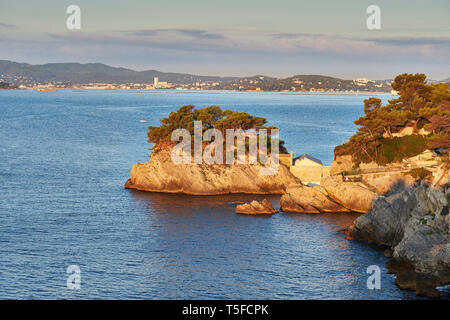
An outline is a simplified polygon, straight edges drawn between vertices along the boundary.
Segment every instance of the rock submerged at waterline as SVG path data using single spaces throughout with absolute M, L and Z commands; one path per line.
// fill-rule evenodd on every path
M 236 213 L 240 214 L 255 215 L 271 215 L 278 212 L 279 211 L 273 208 L 271 203 L 266 199 L 265 199 L 260 202 L 254 200 L 249 203 L 246 203 L 241 205 L 237 205 L 236 208 Z
M 399 186 L 394 190 L 386 195 L 380 197 L 374 201 L 372 210 L 361 216 L 348 228 L 347 233 L 349 239 L 373 242 L 391 247 L 392 259 L 387 265 L 389 272 L 396 274 L 396 284 L 402 289 L 415 290 L 417 294 L 432 297 L 439 297 L 439 292 L 436 287 L 450 284 L 450 238 L 449 209 L 450 189 L 449 184 L 438 186 L 430 186 L 425 182 L 419 182 L 413 186 Z
M 281 210 L 285 212 L 308 213 L 320 213 L 324 212 L 343 213 L 353 212 L 364 213 L 370 210 L 372 202 L 377 196 L 376 193 L 358 183 L 350 182 L 342 182 L 342 177 L 338 176 L 332 176 L 322 180 L 320 185 L 310 187 L 302 185 L 295 185 L 288 188 L 286 192 L 280 199 Z
M 213 195 L 237 193 L 256 194 L 284 194 L 287 188 L 292 184 L 301 184 L 300 180 L 291 174 L 288 168 L 280 164 L 277 171 L 272 175 L 262 175 L 260 171 L 265 167 L 259 164 L 252 165 L 188 164 L 176 164 L 172 161 L 171 156 L 170 149 L 162 149 L 157 152 L 153 152 L 148 162 L 134 164 L 131 170 L 130 177 L 125 184 L 125 188 L 146 191 L 172 193 L 180 193 L 194 195 Z

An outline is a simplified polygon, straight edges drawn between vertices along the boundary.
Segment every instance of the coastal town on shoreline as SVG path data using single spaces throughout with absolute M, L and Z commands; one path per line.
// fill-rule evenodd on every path
M 304 83 L 304 81 L 295 78 L 290 88 L 264 88 L 264 76 L 258 76 L 254 79 L 245 79 L 228 83 L 223 83 L 215 81 L 199 81 L 192 83 L 172 83 L 165 81 L 160 81 L 158 77 L 154 77 L 153 83 L 102 83 L 98 82 L 80 83 L 74 83 L 62 81 L 39 82 L 21 77 L 0 74 L 0 89 L 18 89 L 39 90 L 72 89 L 106 89 L 113 90 L 117 89 L 124 90 L 156 90 L 160 89 L 171 90 L 219 90 L 265 92 L 268 91 L 291 92 L 345 92 L 349 93 L 364 92 L 389 92 L 388 83 L 364 78 L 359 78 L 352 81 L 354 88 L 350 89 L 342 88 L 339 86 L 331 86 L 319 81 L 316 83 Z
M 58 64 L 33 65 L 0 60 L 0 89 L 24 89 L 42 91 L 50 91 L 58 89 L 69 89 L 150 90 L 219 90 L 257 92 L 329 92 L 348 93 L 371 92 L 391 92 L 392 79 L 378 80 L 372 80 L 364 77 L 360 77 L 353 80 L 348 80 L 322 75 L 311 75 L 299 74 L 285 78 L 278 78 L 261 75 L 242 77 L 205 76 L 177 73 L 160 72 L 155 70 L 141 71 L 113 67 L 102 64 L 56 63 Z

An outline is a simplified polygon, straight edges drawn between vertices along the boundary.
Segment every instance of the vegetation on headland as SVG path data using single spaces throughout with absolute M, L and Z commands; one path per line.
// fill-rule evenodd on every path
M 170 144 L 177 143 L 171 141 L 172 132 L 177 129 L 185 129 L 189 131 L 192 137 L 194 136 L 194 121 L 202 121 L 202 133 L 211 128 L 220 130 L 224 138 L 227 129 L 240 130 L 257 130 L 266 129 L 268 137 L 267 142 L 267 147 L 270 152 L 271 148 L 271 138 L 270 140 L 271 129 L 278 129 L 273 126 L 265 126 L 267 119 L 251 115 L 245 112 L 241 112 L 229 110 L 223 110 L 218 106 L 213 105 L 208 107 L 197 109 L 192 105 L 184 105 L 175 112 L 171 112 L 168 117 L 160 120 L 160 126 L 148 126 L 148 142 L 155 145 Z M 284 141 L 279 140 L 279 148 L 280 153 L 288 153 L 284 145 Z M 245 143 L 248 145 L 248 141 Z
M 221 84 L 215 89 L 227 90 L 250 91 L 279 91 L 302 92 L 383 92 L 390 92 L 389 80 L 370 80 L 366 79 L 354 80 L 347 80 L 321 75 L 296 75 L 291 77 L 278 79 L 265 76 L 257 76 L 239 79 Z
M 114 67 L 99 63 L 51 63 L 40 65 L 34 65 L 4 60 L 0 60 L 0 81 L 5 81 L 23 88 L 42 89 L 74 88 L 97 89 L 146 89 L 210 90 L 257 91 L 294 92 L 390 92 L 391 79 L 371 80 L 363 78 L 357 79 L 343 79 L 322 75 L 304 75 L 300 74 L 284 78 L 277 78 L 261 75 L 238 77 L 204 76 L 189 74 L 164 72 L 153 70 L 138 71 L 119 67 Z M 155 77 L 158 78 L 158 83 L 155 87 Z M 449 82 L 448 78 L 439 82 Z
M 18 87 L 8 84 L 10 83 L 4 82 L 0 82 L 0 90 L 3 89 L 15 89 Z
M 400 94 L 398 98 L 390 100 L 387 105 L 383 106 L 381 100 L 377 98 L 369 98 L 364 101 L 364 109 L 365 115 L 353 122 L 359 126 L 357 133 L 350 138 L 348 142 L 335 148 L 335 156 L 351 154 L 354 164 L 374 162 L 380 165 L 400 161 L 405 158 L 413 156 L 429 148 L 436 149 L 440 148 L 445 149 L 450 149 L 450 92 L 447 84 L 428 84 L 424 74 L 402 74 L 397 76 L 391 86 Z M 423 128 L 429 134 L 425 135 L 416 134 L 397 137 L 393 134 L 400 132 L 407 125 L 412 126 L 416 133 Z
M 415 168 L 411 170 L 407 173 L 417 180 L 424 180 L 432 176 L 432 175 L 431 171 L 427 170 L 424 168 Z

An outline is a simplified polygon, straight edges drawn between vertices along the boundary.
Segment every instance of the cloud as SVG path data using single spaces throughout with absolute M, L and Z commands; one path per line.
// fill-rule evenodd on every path
M 269 61 L 274 59 L 299 58 L 327 61 L 379 61 L 380 63 L 388 59 L 392 62 L 398 57 L 412 61 L 432 59 L 439 61 L 449 52 L 448 46 L 441 46 L 442 40 L 449 41 L 445 38 L 382 38 L 361 38 L 319 34 L 297 33 L 267 33 L 259 37 L 254 37 L 250 32 L 238 38 L 229 35 L 211 34 L 204 30 L 194 29 L 144 29 L 146 30 L 118 31 L 107 34 L 102 32 L 92 33 L 69 32 L 63 33 L 47 33 L 47 42 L 51 42 L 57 52 L 64 54 L 75 54 L 77 51 L 79 56 L 87 56 L 91 53 L 95 56 L 119 55 L 119 51 L 137 55 L 137 51 L 152 54 L 157 50 L 161 56 L 168 55 L 182 59 L 201 59 L 201 57 L 215 57 L 215 59 L 251 59 Z
M 98 33 L 81 33 L 77 32 L 55 33 L 46 33 L 46 35 L 52 42 L 62 45 L 75 45 L 79 44 L 92 46 L 123 47 L 137 47 L 151 49 L 164 49 L 174 51 L 181 53 L 204 52 L 218 52 L 230 50 L 234 48 L 239 51 L 239 48 L 235 46 L 231 40 L 219 35 L 207 33 L 206 31 L 193 29 L 156 29 L 152 30 L 120 31 L 112 34 Z
M 0 22 L 0 29 L 14 29 L 18 27 L 12 24 L 9 24 Z
M 216 72 L 227 76 L 232 69 L 240 72 L 259 73 L 290 74 L 294 68 L 303 72 L 315 73 L 350 72 L 349 70 L 373 70 L 376 74 L 387 73 L 381 77 L 394 75 L 405 71 L 430 73 L 428 70 L 441 70 L 448 58 L 450 51 L 450 39 L 445 37 L 381 37 L 367 38 L 341 35 L 304 33 L 274 33 L 269 31 L 251 30 L 238 32 L 223 30 L 214 33 L 201 29 L 173 29 L 118 30 L 111 32 L 79 32 L 47 33 L 43 36 L 26 38 L 3 35 L 0 39 L 0 56 L 11 60 L 36 61 L 37 55 L 40 62 L 59 61 L 106 62 L 115 65 L 136 66 L 140 69 L 148 68 L 146 66 L 173 71 L 212 74 Z M 434 78 L 448 76 L 444 74 Z
M 269 35 L 273 43 L 276 43 L 277 49 L 290 51 L 301 50 L 316 52 L 322 52 L 327 51 L 331 53 L 343 54 L 348 56 L 363 55 L 398 53 L 400 49 L 403 54 L 407 52 L 411 53 L 431 55 L 436 54 L 441 54 L 447 52 L 450 45 L 450 38 L 446 37 L 388 37 L 366 38 L 332 35 L 301 33 L 277 33 Z
M 195 29 L 142 29 L 144 30 L 118 31 L 111 33 L 81 33 L 77 32 L 55 33 L 47 33 L 47 35 L 54 43 L 62 46 L 82 44 L 94 47 L 104 46 L 109 47 L 128 47 L 169 50 L 181 54 L 188 54 L 218 53 L 239 55 L 300 55 L 304 54 L 311 55 L 318 54 L 339 57 L 379 58 L 383 55 L 402 54 L 413 54 L 429 56 L 447 54 L 450 43 L 450 38 L 444 37 L 393 37 L 363 38 L 335 35 L 300 33 L 267 33 L 261 37 L 255 37 L 250 33 L 240 37 L 226 36 L 216 33 L 209 33 L 205 30 Z
M 322 37 L 326 35 L 322 34 L 319 34 L 301 33 L 275 33 L 270 35 L 270 37 L 274 39 L 295 39 L 303 37 L 312 37 L 310 38 L 317 37 Z
M 385 38 L 364 39 L 367 41 L 371 41 L 381 45 L 404 46 L 411 46 L 432 45 L 438 45 L 436 46 L 445 45 L 450 45 L 450 37 L 387 37 Z
M 222 40 L 226 38 L 223 35 L 214 33 L 210 33 L 206 30 L 192 29 L 141 29 L 143 30 L 125 31 L 125 32 L 135 36 L 143 36 L 145 37 L 150 36 L 161 35 L 168 36 L 173 35 L 180 35 L 196 39 L 201 39 L 201 40 L 205 39 L 212 40 Z

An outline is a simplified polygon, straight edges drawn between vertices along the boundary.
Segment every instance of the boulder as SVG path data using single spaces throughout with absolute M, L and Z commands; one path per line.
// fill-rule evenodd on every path
M 410 186 L 414 184 L 416 180 L 410 175 L 400 172 L 390 172 L 386 172 L 370 174 L 365 174 L 363 177 L 363 182 L 367 185 L 371 187 L 375 192 L 380 194 L 384 194 L 390 191 L 397 185 L 401 184 L 406 186 Z
M 269 215 L 279 212 L 273 208 L 271 203 L 266 199 L 262 200 L 264 201 L 259 202 L 255 200 L 251 202 L 236 206 L 236 213 L 241 214 L 248 214 L 252 215 L 257 214 L 264 214 Z
M 378 195 L 360 184 L 351 182 L 342 182 L 341 176 L 333 176 L 322 180 L 321 185 L 310 187 L 302 185 L 294 185 L 288 188 L 286 194 L 280 199 L 281 210 L 285 212 L 311 213 L 330 212 L 358 212 L 363 213 L 368 211 L 371 207 L 372 200 Z
M 350 211 L 364 213 L 371 209 L 372 200 L 376 198 L 377 194 L 362 184 L 351 182 L 342 182 L 342 178 L 339 176 L 332 176 L 322 180 L 321 185 L 326 191 L 329 197 L 342 206 Z

